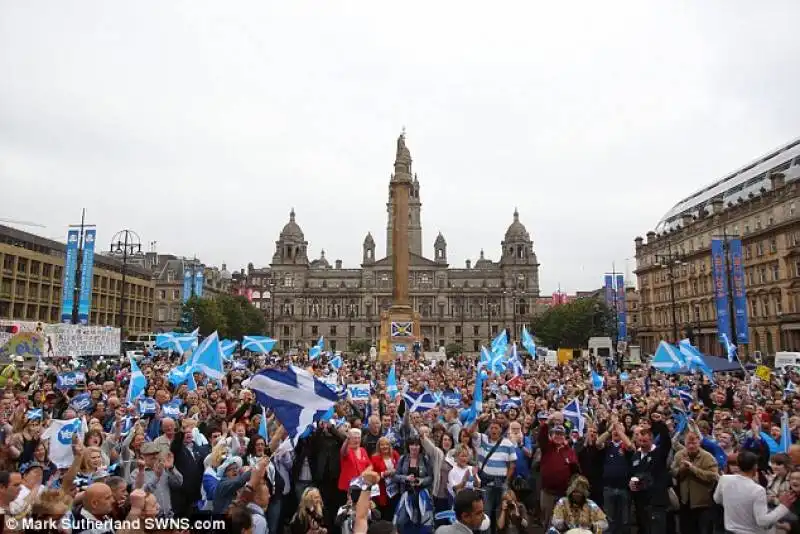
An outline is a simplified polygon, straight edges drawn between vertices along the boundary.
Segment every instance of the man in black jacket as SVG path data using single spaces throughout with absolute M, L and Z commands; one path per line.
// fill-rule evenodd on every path
M 183 419 L 180 433 L 176 432 L 175 437 L 170 445 L 170 449 L 174 457 L 174 467 L 183 475 L 184 485 L 178 490 L 172 490 L 171 495 L 173 512 L 176 517 L 187 517 L 192 513 L 195 505 L 201 498 L 200 490 L 204 471 L 204 459 L 211 452 L 208 444 L 200 446 L 194 443 L 193 431 L 196 425 L 196 421 L 192 419 Z
M 669 430 L 663 421 L 662 413 L 654 412 L 650 416 L 651 424 L 644 423 L 640 426 L 638 436 L 638 450 L 631 456 L 631 479 L 629 485 L 635 503 L 637 528 L 640 534 L 666 534 L 667 510 L 669 503 L 668 489 L 671 481 L 668 459 L 671 448 L 671 439 Z

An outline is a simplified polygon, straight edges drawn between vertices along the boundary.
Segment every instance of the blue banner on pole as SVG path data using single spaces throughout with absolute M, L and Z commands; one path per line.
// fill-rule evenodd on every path
M 184 270 L 183 286 L 183 290 L 182 299 L 184 303 L 188 301 L 191 296 L 192 292 L 192 285 L 193 281 L 192 276 L 192 272 L 189 268 Z
M 71 324 L 73 310 L 75 289 L 79 242 L 79 230 L 75 229 L 68 230 L 62 286 L 62 299 L 61 322 Z
M 78 315 L 79 323 L 83 325 L 88 325 L 90 314 L 93 278 L 93 267 L 95 247 L 96 229 L 87 229 L 84 235 L 84 241 L 82 258 L 81 277 L 81 282 L 79 296 L 79 304 Z
M 745 344 L 749 343 L 749 333 L 747 311 L 747 305 L 744 276 L 743 268 L 742 247 L 742 243 L 740 239 L 735 239 L 728 242 L 731 265 L 731 281 L 732 285 L 731 289 L 734 311 L 734 323 L 736 327 L 736 338 L 735 343 L 740 344 Z
M 605 301 L 608 307 L 613 309 L 614 303 L 614 298 L 613 275 L 605 275 L 604 283 L 605 295 Z
M 194 288 L 194 292 L 196 297 L 201 298 L 203 295 L 203 271 L 202 267 L 198 267 L 196 274 L 195 272 Z
M 714 295 L 716 307 L 717 319 L 718 338 L 722 343 L 722 334 L 725 334 L 730 340 L 731 336 L 731 329 L 728 302 L 727 265 L 724 250 L 724 242 L 720 239 L 712 239 L 711 244 L 712 270 L 714 286 Z
M 617 307 L 618 335 L 618 340 L 623 341 L 627 340 L 626 310 L 624 276 L 622 275 L 617 275 L 616 283 L 617 299 L 616 303 Z

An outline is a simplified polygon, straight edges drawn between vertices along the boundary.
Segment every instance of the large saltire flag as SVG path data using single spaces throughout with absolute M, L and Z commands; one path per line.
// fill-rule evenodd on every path
M 161 334 L 157 334 L 155 345 L 158 349 L 171 350 L 182 355 L 189 350 L 198 346 L 199 329 L 195 329 L 192 333 L 169 332 Z
M 309 349 L 308 354 L 309 359 L 313 360 L 319 358 L 322 354 L 324 350 L 324 338 L 325 337 L 321 336 L 318 341 L 316 345 L 315 345 Z
M 147 387 L 147 380 L 138 366 L 134 358 L 130 358 L 131 372 L 129 386 L 126 398 L 126 401 L 129 406 L 144 393 Z
M 216 331 L 203 340 L 203 341 L 193 353 L 190 366 L 193 371 L 203 372 L 212 379 L 221 380 L 225 374 L 223 369 L 224 357 L 222 347 Z
M 269 354 L 276 342 L 276 340 L 266 336 L 244 336 L 241 349 L 263 354 Z

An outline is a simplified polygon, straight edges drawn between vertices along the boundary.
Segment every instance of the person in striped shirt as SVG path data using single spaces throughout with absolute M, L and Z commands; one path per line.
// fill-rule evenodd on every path
M 504 430 L 499 420 L 493 419 L 490 423 L 486 434 L 480 433 L 475 434 L 475 447 L 477 451 L 477 465 L 479 469 L 479 475 L 484 491 L 484 500 L 486 513 L 492 520 L 492 533 L 494 534 L 497 514 L 502 502 L 502 496 L 509 486 L 515 470 L 516 454 L 516 448 L 512 442 L 504 436 Z

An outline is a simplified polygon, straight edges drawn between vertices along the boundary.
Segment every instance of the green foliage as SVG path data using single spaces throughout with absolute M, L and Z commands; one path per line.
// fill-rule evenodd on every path
M 368 354 L 372 345 L 371 341 L 366 339 L 354 339 L 349 343 L 348 351 L 357 354 Z
M 550 308 L 543 314 L 533 320 L 532 329 L 540 343 L 550 348 L 575 348 L 586 347 L 589 337 L 602 336 L 614 337 L 615 319 L 613 311 L 603 302 L 595 299 L 581 299 L 568 303 Z
M 243 296 L 236 296 L 222 295 L 213 299 L 192 297 L 185 303 L 183 312 L 187 318 L 188 330 L 199 328 L 201 335 L 206 336 L 217 330 L 221 339 L 240 339 L 245 335 L 262 335 L 265 330 L 265 320 L 263 314 L 256 308 Z
M 452 358 L 462 354 L 463 348 L 461 344 L 457 343 L 450 343 L 446 345 L 445 350 L 446 355 L 448 358 Z

